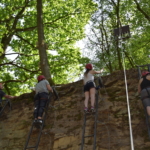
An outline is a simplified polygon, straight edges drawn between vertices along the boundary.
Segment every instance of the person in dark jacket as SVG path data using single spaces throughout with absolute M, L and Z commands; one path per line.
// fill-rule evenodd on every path
M 7 95 L 3 90 L 4 86 L 3 87 L 3 83 L 0 83 L 0 104 L 2 102 L 3 98 L 10 99 L 16 98 L 16 96 Z M 3 107 L 0 107 L 0 111 L 2 108 Z
M 7 98 L 8 99 L 12 99 L 16 97 L 16 96 L 7 95 L 3 90 L 4 86 L 3 88 L 3 83 L 0 83 L 0 102 L 2 102 L 3 97 Z
M 34 99 L 35 108 L 34 113 L 34 118 L 35 118 L 34 122 L 36 123 L 36 122 L 40 123 L 44 122 L 42 120 L 42 116 L 48 100 L 49 94 L 49 92 L 52 92 L 53 94 L 53 89 L 51 87 L 49 83 L 46 79 L 45 76 L 41 75 L 40 74 L 37 78 L 38 82 L 35 87 L 35 91 L 36 93 Z
M 139 81 L 138 88 L 138 92 L 141 96 L 141 98 L 143 105 L 144 106 L 146 110 L 148 115 L 150 116 L 150 72 L 146 71 L 143 71 L 142 74 L 142 76 L 140 80 Z

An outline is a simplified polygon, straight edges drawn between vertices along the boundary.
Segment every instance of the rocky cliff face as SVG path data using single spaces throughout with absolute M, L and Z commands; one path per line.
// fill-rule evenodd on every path
M 57 88 L 59 95 L 60 100 L 58 101 L 51 100 L 51 104 L 47 112 L 47 116 L 44 129 L 43 129 L 41 138 L 38 150 L 79 150 L 81 146 L 81 142 L 83 121 L 84 115 L 83 111 L 84 105 L 83 106 L 84 100 L 83 86 L 82 81 L 78 81 L 78 82 L 67 84 Z M 97 146 L 96 150 L 131 150 L 130 141 L 130 137 L 128 117 L 127 101 L 126 98 L 125 84 L 123 72 L 119 71 L 110 75 L 102 77 L 103 81 L 105 85 L 105 88 L 99 90 L 98 110 L 97 133 Z M 28 93 L 22 95 L 16 99 L 12 101 L 13 108 L 10 112 L 7 107 L 5 111 L 0 118 L 0 150 L 22 150 L 24 147 L 26 139 L 32 123 L 34 106 L 33 105 L 33 99 L 34 93 Z M 145 121 L 144 110 L 141 102 L 137 92 L 138 79 L 137 70 L 128 70 L 127 73 L 127 81 L 129 98 L 131 115 L 134 146 L 135 150 L 150 150 L 150 142 Z M 88 115 L 87 118 L 86 135 L 90 135 L 93 134 L 94 124 L 94 115 Z M 85 138 L 85 143 L 84 150 L 93 150 L 93 137 Z M 29 145 L 34 145 L 38 131 L 38 129 L 34 129 Z

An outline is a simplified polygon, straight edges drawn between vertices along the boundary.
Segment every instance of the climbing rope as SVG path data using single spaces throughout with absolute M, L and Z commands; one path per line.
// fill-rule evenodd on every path
M 132 129 L 131 119 L 130 108 L 129 100 L 128 91 L 127 81 L 126 72 L 125 59 L 123 51 L 122 54 L 122 61 L 123 65 L 124 77 L 125 82 L 126 94 L 127 105 L 128 113 L 129 127 L 130 133 L 130 137 L 131 149 L 134 150 L 133 136 Z M 121 36 L 121 41 L 120 39 L 121 43 L 120 41 L 121 45 L 120 44 L 121 48 L 122 50 L 122 44 L 123 38 L 122 40 L 122 35 L 121 26 L 119 31 Z M 120 25 L 120 20 L 118 20 L 119 22 Z
M 128 112 L 129 125 L 130 133 L 130 137 L 131 145 L 131 149 L 134 150 L 133 136 L 132 131 L 131 119 L 130 108 L 129 100 L 128 91 L 127 81 L 125 67 L 125 61 L 123 56 L 123 67 L 124 69 L 123 68 L 124 72 L 125 85 L 126 91 L 127 104 Z M 123 53 L 121 54 L 123 55 Z

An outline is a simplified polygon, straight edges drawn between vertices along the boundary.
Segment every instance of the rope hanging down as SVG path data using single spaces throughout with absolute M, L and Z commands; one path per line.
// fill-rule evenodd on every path
M 123 68 L 124 72 L 125 83 L 126 91 L 127 104 L 128 112 L 129 125 L 130 131 L 130 139 L 131 145 L 131 149 L 134 150 L 133 136 L 132 131 L 131 117 L 130 110 L 129 98 L 128 94 L 128 90 L 127 81 L 125 67 L 125 61 L 123 53 L 122 54 L 123 62 L 123 66 L 124 70 Z
M 133 136 L 132 131 L 131 119 L 130 108 L 129 100 L 128 91 L 127 80 L 126 73 L 125 60 L 123 50 L 122 52 L 122 61 L 123 65 L 124 77 L 125 82 L 126 94 L 127 103 L 128 115 L 129 124 L 130 136 L 131 150 L 134 150 Z M 121 50 L 122 48 L 122 43 L 123 39 L 128 38 L 130 38 L 130 33 L 129 26 L 126 26 L 122 27 L 120 21 L 121 20 L 117 20 L 119 21 L 120 28 L 114 30 L 114 35 L 118 38 L 116 39 L 122 41 L 119 43 L 121 43 L 120 47 L 121 45 Z M 124 34 L 128 35 L 127 37 L 123 37 Z M 115 30 L 119 31 L 118 32 L 117 31 L 115 35 Z M 120 40 L 119 38 L 120 35 Z

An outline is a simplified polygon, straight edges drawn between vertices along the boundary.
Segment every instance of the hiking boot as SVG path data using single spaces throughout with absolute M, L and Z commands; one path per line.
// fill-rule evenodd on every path
M 85 107 L 84 110 L 85 113 L 89 113 L 89 111 L 87 107 Z

